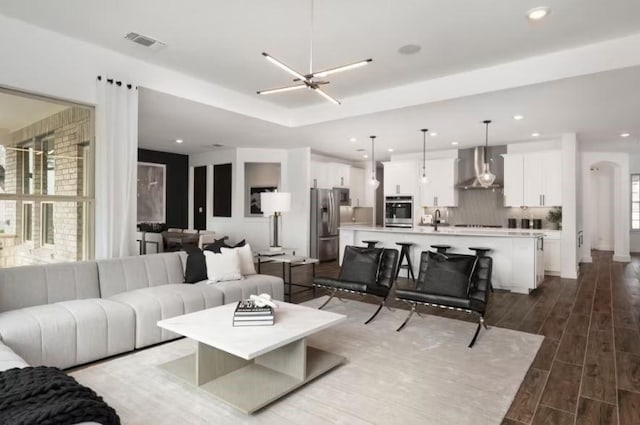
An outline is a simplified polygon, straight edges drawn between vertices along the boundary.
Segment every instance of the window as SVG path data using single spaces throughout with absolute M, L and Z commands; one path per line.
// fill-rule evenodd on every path
M 631 177 L 631 230 L 640 230 L 640 174 L 632 174 Z
M 27 241 L 33 241 L 33 203 L 27 202 L 22 204 L 22 240 L 26 242 Z
M 94 207 L 93 165 L 94 161 L 94 108 L 29 95 L 27 96 L 0 87 L 3 100 L 0 104 L 0 116 L 19 107 L 25 124 L 3 136 L 0 142 L 0 233 L 11 249 L 0 250 L 0 267 L 5 267 L 91 259 L 93 255 Z
M 42 214 L 41 223 L 41 241 L 42 245 L 54 245 L 54 204 L 50 202 L 43 202 L 41 205 Z

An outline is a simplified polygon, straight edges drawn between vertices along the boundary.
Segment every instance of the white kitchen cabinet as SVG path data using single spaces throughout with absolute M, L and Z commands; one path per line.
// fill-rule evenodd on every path
M 311 176 L 310 187 L 314 188 L 350 187 L 350 171 L 351 167 L 347 164 L 336 163 L 316 161 L 311 161 L 311 165 L 310 176 Z
M 544 230 L 544 266 L 545 274 L 559 276 L 561 271 L 561 238 L 562 230 Z
M 550 151 L 548 152 L 538 152 L 511 154 L 504 154 L 504 190 L 505 206 L 516 207 L 522 206 L 533 207 L 562 206 L 561 181 L 561 159 L 559 151 Z
M 366 197 L 365 176 L 365 171 L 366 170 L 354 167 L 351 167 L 349 180 L 350 184 L 350 189 L 351 207 L 372 207 L 371 202 L 371 197 Z
M 393 161 L 383 163 L 384 169 L 384 183 L 383 187 L 385 196 L 403 195 L 416 197 L 418 194 L 418 180 L 419 176 L 418 171 L 418 163 L 413 161 Z
M 328 163 L 328 169 L 329 181 L 332 187 L 350 187 L 350 176 L 351 166 L 346 164 L 338 163 Z
M 508 207 L 519 207 L 524 205 L 524 184 L 523 161 L 523 154 L 504 154 L 504 188 L 503 192 L 504 196 L 504 205 Z
M 458 206 L 458 191 L 456 187 L 458 172 L 458 161 L 454 158 L 446 158 L 426 161 L 426 173 L 429 178 L 429 183 L 419 183 L 420 193 L 420 206 L 425 207 L 454 207 Z M 420 167 L 418 176 L 421 176 L 422 171 Z

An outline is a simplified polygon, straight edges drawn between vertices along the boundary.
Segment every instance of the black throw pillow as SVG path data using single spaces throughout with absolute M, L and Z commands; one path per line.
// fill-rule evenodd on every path
M 472 255 L 454 254 L 442 254 L 429 251 L 427 266 L 423 276 L 419 276 L 417 289 L 431 294 L 467 298 L 477 262 L 477 257 Z
M 236 248 L 245 246 L 246 243 L 244 239 L 233 246 L 226 243 L 226 236 L 225 238 L 216 240 L 212 243 L 205 245 L 203 249 L 211 251 L 215 253 L 221 253 L 221 248 Z
M 343 257 L 342 266 L 339 279 L 345 281 L 372 285 L 376 283 L 380 261 L 383 250 L 380 248 L 373 248 L 350 246 L 346 246 Z
M 205 256 L 202 250 L 195 246 L 184 245 L 184 249 L 187 253 L 187 257 L 185 273 L 185 283 L 195 283 L 208 279 Z

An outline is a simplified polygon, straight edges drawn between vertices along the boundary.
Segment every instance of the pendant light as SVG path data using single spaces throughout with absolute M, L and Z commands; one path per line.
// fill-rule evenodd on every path
M 484 158 L 484 163 L 483 172 L 477 177 L 479 182 L 482 187 L 487 188 L 491 186 L 495 182 L 496 176 L 490 171 L 489 160 L 487 155 L 488 139 L 488 127 L 492 120 L 486 120 L 482 122 L 486 125 L 485 137 Z
M 428 129 L 421 129 L 421 130 L 423 134 L 423 155 L 422 170 L 422 174 L 420 178 L 420 182 L 423 184 L 427 184 L 431 181 L 430 180 L 426 173 L 426 134 L 428 131 Z
M 369 182 L 370 185 L 374 190 L 378 188 L 380 183 L 377 179 L 376 176 L 376 169 L 374 155 L 374 141 L 376 137 L 375 135 L 371 136 L 370 135 L 371 141 L 371 157 L 372 165 L 371 178 Z

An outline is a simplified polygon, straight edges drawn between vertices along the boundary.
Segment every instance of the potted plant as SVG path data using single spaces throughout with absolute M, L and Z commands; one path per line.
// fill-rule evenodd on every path
M 546 219 L 551 223 L 555 224 L 557 230 L 561 229 L 562 217 L 562 208 L 560 207 L 555 207 L 550 210 L 547 215 Z

